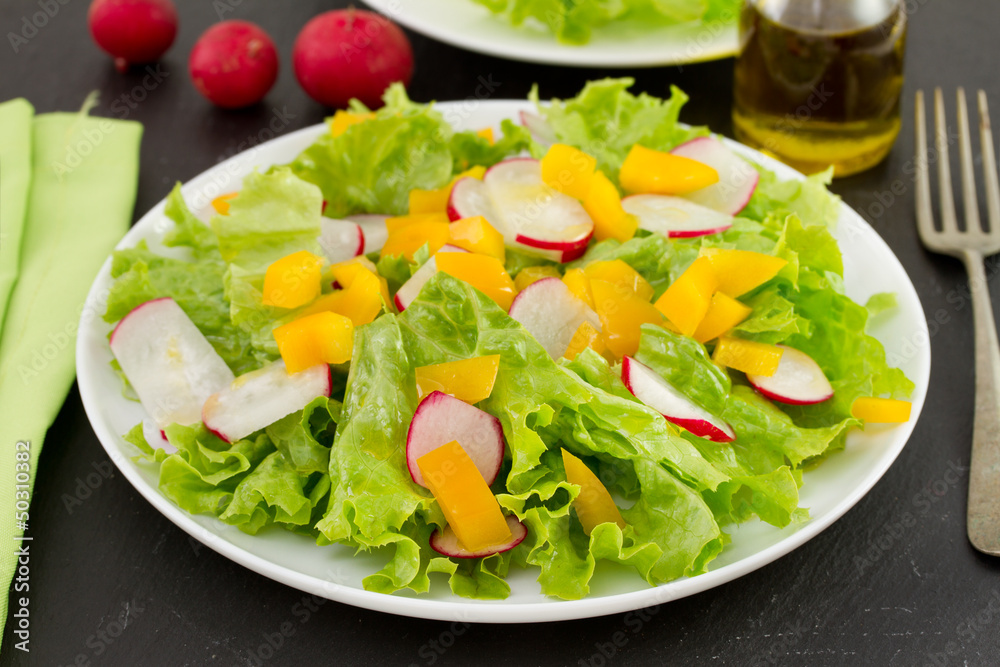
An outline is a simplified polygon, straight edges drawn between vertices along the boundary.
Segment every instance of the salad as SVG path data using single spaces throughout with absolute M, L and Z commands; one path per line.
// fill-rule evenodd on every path
M 471 0 L 486 7 L 515 26 L 520 26 L 527 22 L 537 22 L 554 34 L 561 43 L 576 45 L 589 43 L 593 31 L 610 23 L 627 20 L 646 29 L 682 24 L 734 24 L 742 3 L 738 0 L 626 0 L 618 2 L 604 2 L 596 0 Z
M 809 518 L 798 502 L 803 470 L 843 447 L 848 430 L 870 422 L 906 422 L 913 383 L 887 363 L 882 345 L 864 332 L 869 313 L 893 307 L 892 295 L 879 294 L 863 307 L 843 294 L 841 254 L 831 233 L 840 206 L 821 175 L 787 182 L 735 155 L 705 129 L 677 122 L 686 95 L 674 88 L 669 99 L 629 94 L 630 79 L 591 82 L 576 98 L 538 106 L 495 131 L 456 132 L 434 106 L 411 102 L 399 86 L 386 91 L 384 108 L 374 112 L 357 103 L 330 119 L 330 130 L 291 162 L 247 176 L 239 191 L 217 198 L 208 225 L 192 212 L 176 187 L 167 200 L 169 258 L 141 244 L 114 252 L 105 320 L 116 325 L 108 341 L 128 395 L 141 401 L 150 418 L 124 435 L 159 472 L 159 491 L 187 512 L 211 515 L 250 534 L 283 529 L 363 551 L 382 550 L 388 563 L 362 582 L 371 592 L 428 591 L 432 573 L 443 573 L 455 595 L 481 599 L 505 598 L 509 568 L 536 568 L 542 594 L 567 599 L 585 597 L 598 560 L 624 564 L 652 585 L 704 572 L 729 540 L 725 526 L 757 518 L 780 528 Z

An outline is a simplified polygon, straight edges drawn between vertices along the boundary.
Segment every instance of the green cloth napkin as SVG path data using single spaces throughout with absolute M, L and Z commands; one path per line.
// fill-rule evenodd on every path
M 0 583 L 7 591 L 17 564 L 16 546 L 33 544 L 14 540 L 24 532 L 15 520 L 17 442 L 29 442 L 29 494 L 45 434 L 58 413 L 75 377 L 75 338 L 86 294 L 102 263 L 129 227 L 136 195 L 141 124 L 87 116 L 87 106 L 82 112 L 45 114 L 34 119 L 31 132 L 32 164 L 29 195 L 21 248 L 20 271 L 9 301 L 0 340 Z M 0 596 L 0 628 L 7 619 L 7 595 Z M 11 175 L 4 165 L 3 181 Z
M 9 297 L 18 273 L 25 208 L 29 191 L 31 167 L 31 146 L 33 107 L 25 100 L 20 98 L 0 104 L 0 328 L 3 323 Z

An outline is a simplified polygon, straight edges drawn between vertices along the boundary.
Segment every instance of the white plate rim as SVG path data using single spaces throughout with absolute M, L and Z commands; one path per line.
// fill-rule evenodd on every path
M 579 46 L 560 44 L 551 33 L 537 34 L 508 24 L 502 19 L 493 16 L 487 8 L 473 4 L 470 0 L 363 0 L 366 4 L 412 30 L 442 42 L 468 50 L 488 55 L 526 62 L 577 67 L 615 68 L 624 67 L 650 67 L 691 64 L 734 56 L 739 48 L 736 21 L 714 25 L 689 25 L 671 26 L 631 39 L 610 37 L 598 29 L 588 44 Z
M 137 452 L 101 416 L 100 401 L 108 399 L 97 390 L 97 376 L 112 372 L 106 361 L 89 354 L 88 344 L 111 329 L 100 318 L 104 311 L 104 285 L 110 281 L 111 257 L 107 259 L 91 287 L 82 313 L 76 347 L 78 383 L 83 405 L 100 443 L 126 479 L 158 511 L 192 537 L 226 557 L 266 577 L 301 590 L 358 607 L 418 618 L 465 622 L 520 623 L 590 618 L 653 606 L 719 586 L 770 563 L 807 542 L 839 519 L 873 487 L 897 458 L 915 428 L 925 400 L 930 370 L 930 348 L 926 321 L 922 317 L 906 324 L 913 326 L 911 340 L 917 342 L 912 360 L 917 370 L 909 375 L 916 385 L 911 420 L 891 431 L 891 440 L 878 462 L 836 505 L 777 542 L 745 558 L 693 578 L 683 578 L 655 587 L 618 594 L 567 601 L 542 598 L 538 602 L 524 603 L 455 599 L 441 600 L 380 594 L 309 575 L 251 553 L 201 525 L 206 517 L 195 518 L 172 503 L 142 477 L 131 457 Z M 207 201 L 204 188 L 232 180 L 226 176 L 255 163 L 257 152 L 266 146 L 305 145 L 328 128 L 323 123 L 291 133 L 250 149 L 207 170 L 181 187 L 187 201 Z M 916 291 L 898 259 L 881 237 L 858 214 L 844 203 L 837 235 L 843 249 L 844 233 L 876 248 L 893 271 L 902 273 L 906 284 L 897 294 L 901 307 L 923 313 Z M 117 245 L 117 249 L 131 247 L 147 234 L 165 232 L 164 199 L 147 212 Z M 723 138 L 731 149 L 777 173 L 782 179 L 805 178 L 793 169 L 736 142 Z M 523 100 L 481 101 L 479 109 L 513 119 L 519 110 L 534 108 Z M 464 126 L 476 127 L 476 112 L 459 116 Z M 447 118 L 449 109 L 461 110 L 462 102 L 437 104 Z M 110 400 L 126 401 L 117 395 Z

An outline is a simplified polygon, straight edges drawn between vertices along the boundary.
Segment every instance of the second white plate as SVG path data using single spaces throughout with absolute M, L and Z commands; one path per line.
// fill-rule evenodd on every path
M 733 56 L 738 47 L 736 17 L 725 23 L 702 24 L 698 22 L 673 26 L 652 28 L 637 21 L 617 21 L 594 31 L 591 41 L 587 45 L 576 46 L 559 43 L 553 34 L 542 26 L 528 23 L 515 28 L 502 18 L 494 15 L 485 7 L 468 0 L 364 0 L 367 4 L 408 28 L 443 42 L 469 50 L 509 59 L 541 63 L 585 67 L 613 68 L 622 67 L 647 67 L 693 63 Z

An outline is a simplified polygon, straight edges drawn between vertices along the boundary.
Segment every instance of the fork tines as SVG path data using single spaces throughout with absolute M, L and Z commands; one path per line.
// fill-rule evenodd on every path
M 926 247 L 937 252 L 960 255 L 967 250 L 978 250 L 987 255 L 1000 251 L 1000 188 L 985 91 L 978 90 L 979 129 L 989 225 L 988 231 L 983 230 L 979 212 L 968 114 L 964 89 L 960 87 L 957 91 L 958 136 L 965 221 L 964 230 L 960 230 L 957 221 L 950 172 L 949 149 L 950 138 L 948 133 L 943 96 L 940 88 L 936 88 L 934 96 L 935 118 L 935 159 L 938 165 L 939 199 L 941 231 L 935 229 L 931 200 L 929 178 L 929 154 L 927 144 L 923 90 L 917 91 L 915 110 L 916 132 L 916 214 L 919 233 Z

